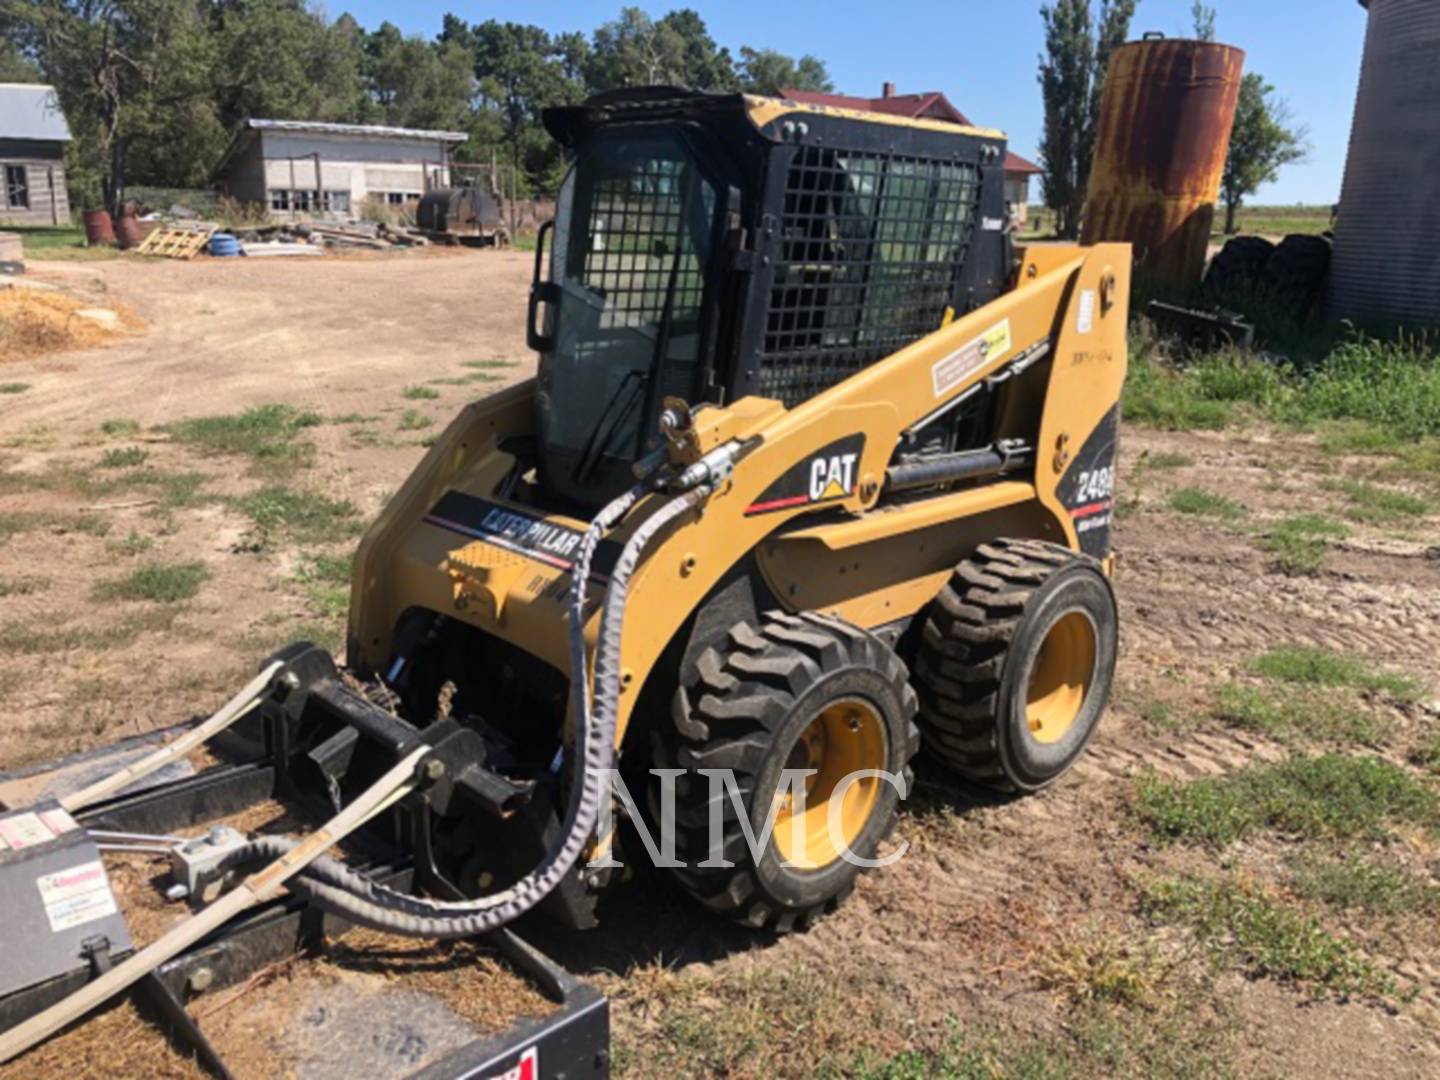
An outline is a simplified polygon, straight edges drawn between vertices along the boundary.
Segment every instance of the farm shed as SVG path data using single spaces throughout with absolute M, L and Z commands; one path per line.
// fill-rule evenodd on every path
M 795 89 L 781 90 L 782 97 L 799 103 L 882 113 L 913 119 L 936 120 L 970 127 L 972 122 L 938 91 L 915 94 L 896 94 L 894 83 L 885 83 L 880 97 L 869 98 Z M 1006 178 L 1006 199 L 1013 207 L 1021 226 L 1027 224 L 1031 178 L 1044 172 L 1040 167 L 1012 152 L 1007 152 L 1005 164 Z
M 224 192 L 239 201 L 264 206 L 272 216 L 343 219 L 359 216 L 362 205 L 370 198 L 392 205 L 415 203 L 432 189 L 450 186 L 450 148 L 468 138 L 464 133 L 376 126 L 262 119 L 250 119 L 235 138 L 219 170 Z
M 66 187 L 64 153 L 71 136 L 53 88 L 45 85 L 0 83 L 0 179 L 0 225 L 69 225 L 70 213 Z

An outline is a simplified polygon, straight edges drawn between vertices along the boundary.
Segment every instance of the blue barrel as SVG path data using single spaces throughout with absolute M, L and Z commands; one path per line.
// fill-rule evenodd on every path
M 209 244 L 211 256 L 223 257 L 236 256 L 240 255 L 241 251 L 239 242 L 233 234 L 218 232 L 212 235 Z

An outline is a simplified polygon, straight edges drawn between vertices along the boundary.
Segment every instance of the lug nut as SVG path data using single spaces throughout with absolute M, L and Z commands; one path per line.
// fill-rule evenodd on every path
M 424 770 L 424 776 L 431 781 L 438 781 L 446 774 L 446 768 L 444 762 L 439 759 L 432 758 L 425 763 Z

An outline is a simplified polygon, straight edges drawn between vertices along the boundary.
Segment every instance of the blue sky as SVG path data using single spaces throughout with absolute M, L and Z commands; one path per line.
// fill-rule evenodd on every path
M 886 79 L 896 82 L 901 92 L 940 89 L 976 122 L 1006 129 L 1016 152 L 1034 157 L 1043 112 L 1034 73 L 1041 44 L 1039 0 L 971 0 L 846 3 L 840 0 L 683 0 L 674 4 L 639 3 L 655 17 L 679 5 L 700 11 L 716 39 L 736 53 L 743 43 L 796 54 L 810 52 L 825 60 L 841 92 L 877 95 Z M 1309 128 L 1312 152 L 1308 162 L 1290 167 L 1253 202 L 1334 204 L 1339 198 L 1365 31 L 1365 12 L 1356 0 L 1210 0 L 1218 11 L 1219 40 L 1247 50 L 1246 70 L 1263 73 L 1289 103 L 1296 120 Z M 347 10 L 370 29 L 387 19 L 409 32 L 434 36 L 447 10 L 475 23 L 490 18 L 539 24 L 551 30 L 589 30 L 617 15 L 623 0 L 534 0 L 474 3 L 411 0 L 403 6 L 376 0 L 328 0 L 333 16 Z M 1134 33 L 1157 29 L 1173 36 L 1189 36 L 1191 0 L 1141 0 Z

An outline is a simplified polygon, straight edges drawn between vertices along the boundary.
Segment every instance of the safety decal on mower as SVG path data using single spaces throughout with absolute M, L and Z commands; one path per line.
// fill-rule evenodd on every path
M 1083 553 L 1102 559 L 1110 553 L 1110 534 L 1113 521 L 1118 427 L 1118 409 L 1112 409 L 1096 428 L 1061 480 L 1056 494 L 1071 515 Z
M 859 465 L 865 445 L 865 435 L 855 434 L 833 443 L 789 469 L 746 509 L 746 516 L 755 516 L 818 503 L 841 500 L 854 494 L 859 480 Z
M 424 521 L 428 524 L 489 543 L 561 570 L 570 570 L 583 537 L 582 531 L 532 516 L 521 511 L 459 492 L 451 491 L 445 494 L 425 516 Z M 617 553 L 614 543 L 602 543 L 597 549 L 591 577 L 604 577 L 612 566 Z

